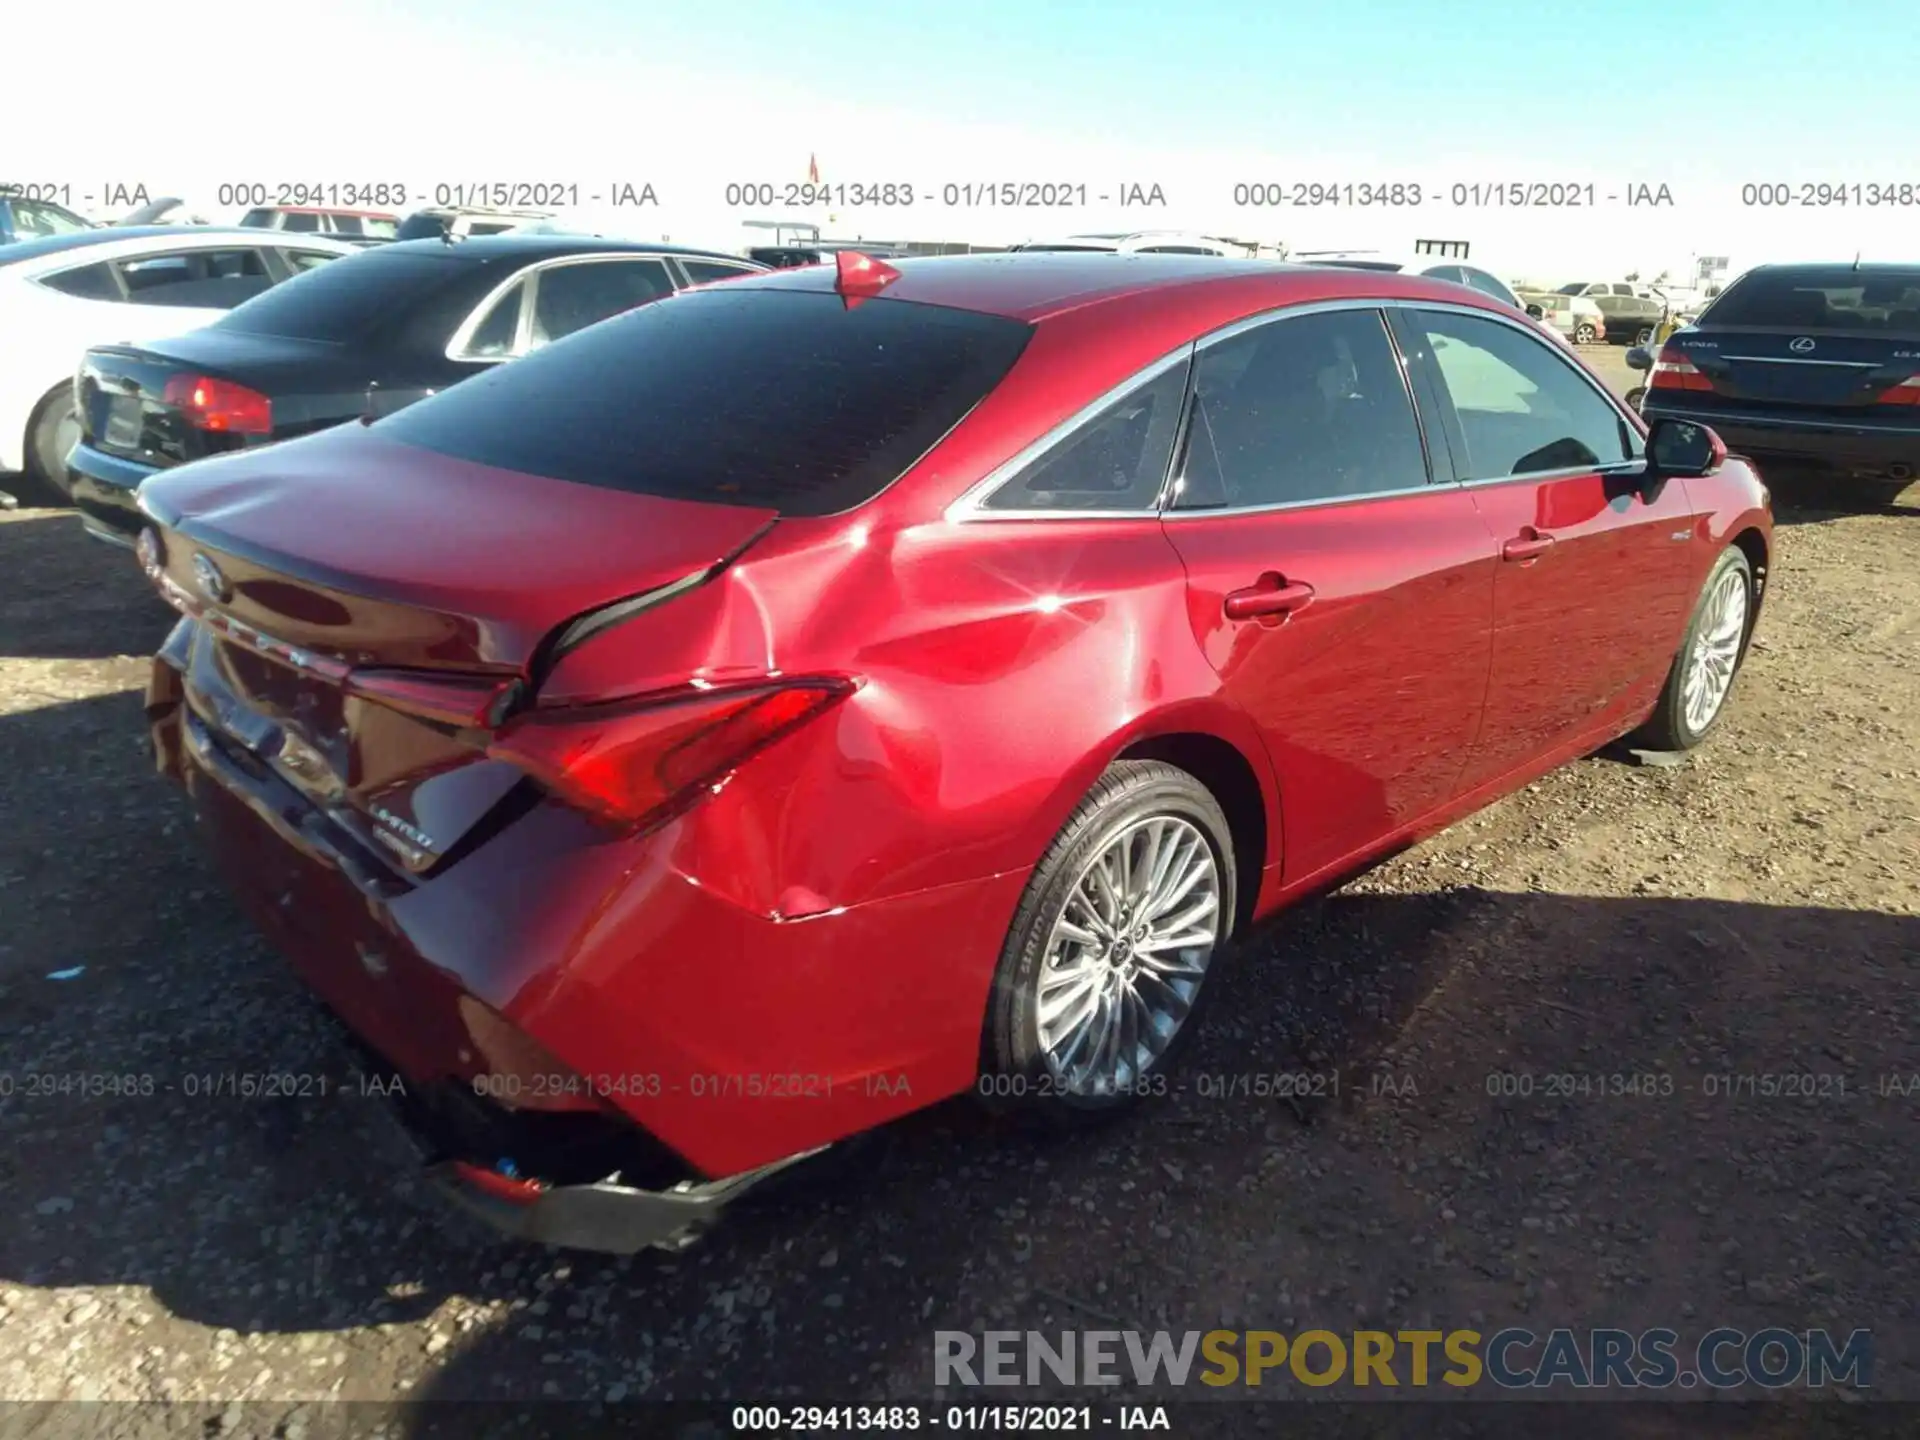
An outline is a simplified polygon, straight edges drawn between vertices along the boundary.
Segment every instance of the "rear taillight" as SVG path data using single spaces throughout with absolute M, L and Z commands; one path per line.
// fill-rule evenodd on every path
M 1649 375 L 1648 388 L 1694 391 L 1711 391 L 1713 387 L 1709 378 L 1694 365 L 1682 349 L 1670 343 L 1660 350 Z
M 584 707 L 543 715 L 536 712 L 508 723 L 488 748 L 488 755 L 517 764 L 566 801 L 601 818 L 623 825 L 636 825 L 684 807 L 741 763 L 840 701 L 854 689 L 851 681 L 832 677 L 728 691 L 699 692 L 638 708 L 613 705 Z
M 1905 380 L 1888 389 L 1878 397 L 1878 403 L 1885 404 L 1920 405 L 1920 374 Z
M 272 423 L 270 397 L 230 381 L 181 373 L 167 379 L 163 393 L 164 403 L 178 409 L 193 427 L 210 432 L 263 436 L 271 433 Z

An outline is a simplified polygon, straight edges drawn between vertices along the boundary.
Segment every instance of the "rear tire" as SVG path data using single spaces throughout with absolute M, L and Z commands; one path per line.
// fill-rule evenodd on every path
M 1581 345 L 1590 345 L 1596 342 L 1596 331 L 1590 323 L 1581 323 L 1576 326 L 1574 333 L 1575 343 Z
M 64 506 L 73 503 L 66 459 L 78 432 L 77 416 L 72 407 L 72 387 L 67 383 L 50 392 L 36 406 L 30 419 L 26 435 L 27 495 L 29 502 Z
M 1017 1110 L 1052 1123 L 1082 1122 L 1118 1113 L 1145 1096 L 1168 1093 L 1167 1069 L 1198 1027 L 1201 1007 L 1230 936 L 1237 899 L 1233 841 L 1227 819 L 1211 792 L 1188 772 L 1160 761 L 1122 761 L 1110 766 L 1078 806 L 1032 873 L 1010 928 L 988 1002 L 978 1093 L 991 1108 Z
M 1742 662 L 1753 623 L 1753 578 L 1751 565 L 1740 547 L 1730 545 L 1719 556 L 1706 580 L 1656 706 L 1646 722 L 1628 737 L 1629 746 L 1668 753 L 1689 750 L 1701 743 L 1720 718 Z
M 1652 346 L 1655 335 L 1655 327 L 1647 326 L 1639 329 L 1636 334 L 1634 344 L 1641 347 Z

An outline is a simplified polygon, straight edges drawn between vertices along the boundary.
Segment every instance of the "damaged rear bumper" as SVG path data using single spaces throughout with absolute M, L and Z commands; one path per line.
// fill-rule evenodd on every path
M 429 1169 L 429 1177 L 448 1201 L 502 1234 L 521 1240 L 603 1253 L 630 1254 L 647 1248 L 679 1249 L 695 1241 L 717 1219 L 725 1205 L 766 1178 L 807 1157 L 802 1156 L 719 1181 L 684 1182 L 667 1191 L 640 1190 L 611 1181 L 556 1186 L 505 1176 L 467 1162 L 446 1162 Z

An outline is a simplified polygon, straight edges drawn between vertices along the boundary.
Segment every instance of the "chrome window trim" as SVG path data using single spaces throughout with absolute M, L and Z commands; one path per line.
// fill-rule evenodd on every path
M 670 272 L 675 279 L 678 288 L 690 288 L 719 281 L 703 281 L 694 279 L 688 264 L 699 263 L 724 267 L 736 272 L 721 278 L 734 279 L 753 274 L 768 273 L 769 268 L 745 259 L 734 259 L 717 255 L 670 255 Z
M 1558 363 L 1569 369 L 1610 407 L 1618 420 L 1626 425 L 1628 434 L 1638 436 L 1640 432 L 1631 419 L 1631 413 L 1620 400 L 1583 366 L 1573 362 L 1558 348 L 1550 344 L 1534 328 L 1534 323 L 1519 315 L 1509 316 L 1496 311 L 1444 302 L 1399 300 L 1385 303 L 1408 309 L 1442 311 L 1490 320 L 1510 328 L 1541 349 Z M 1640 456 L 1586 466 L 1473 479 L 1455 482 L 1469 487 L 1519 480 L 1549 479 L 1565 475 L 1616 471 L 1644 464 L 1644 453 Z
M 660 263 L 675 292 L 680 288 L 670 254 L 662 252 L 619 251 L 615 252 L 584 252 L 554 257 L 524 266 L 505 278 L 479 302 L 455 331 L 444 352 L 445 358 L 458 363 L 484 365 L 498 364 L 525 355 L 537 296 L 537 276 L 544 271 L 566 265 L 623 261 L 652 261 Z M 511 288 L 525 281 L 529 283 L 512 349 L 506 355 L 478 356 L 463 353 L 482 321 L 489 316 L 492 308 Z
M 1481 306 L 1418 297 L 1351 297 L 1279 306 L 1241 318 L 1202 335 L 1143 367 L 1035 440 L 970 487 L 947 507 L 944 518 L 953 523 L 1007 520 L 1179 519 L 1262 513 L 1431 493 L 1443 487 L 1474 488 L 1524 481 L 1536 482 L 1591 473 L 1624 474 L 1645 471 L 1645 455 L 1602 464 L 1460 481 L 1435 476 L 1428 484 L 1352 495 L 1288 501 L 1255 506 L 1176 510 L 1170 507 L 1173 467 L 1180 461 L 1179 435 L 1168 478 L 1154 508 L 1068 511 L 1055 509 L 985 510 L 984 498 L 1105 410 L 1182 361 L 1198 362 L 1201 351 L 1269 324 L 1295 317 L 1349 310 L 1429 310 L 1483 319 L 1508 327 L 1569 368 L 1609 405 L 1631 435 L 1639 434 L 1622 402 L 1581 366 L 1565 359 L 1527 317 Z M 1410 387 L 1409 398 L 1424 434 L 1425 418 Z M 1389 328 L 1388 337 L 1398 355 L 1398 346 Z
M 1163 499 L 1162 518 L 1170 520 L 1207 516 L 1258 514 L 1425 494 L 1455 483 L 1438 477 L 1426 418 L 1422 413 L 1408 359 L 1385 313 L 1387 306 L 1384 301 L 1343 299 L 1290 307 L 1241 320 L 1204 337 L 1196 345 L 1196 368 L 1199 350 L 1269 324 L 1282 323 L 1291 316 L 1357 310 L 1373 311 L 1380 319 L 1383 334 L 1400 377 L 1415 425 L 1427 478 L 1421 485 L 1366 491 L 1353 494 L 1270 502 L 1254 505 L 1204 507 L 1182 510 L 1173 506 L 1174 490 L 1184 475 L 1185 452 L 1175 454 L 1183 473 L 1171 475 Z
M 984 503 L 990 495 L 1016 478 L 1024 469 L 1099 417 L 1104 411 L 1193 357 L 1195 344 L 1188 342 L 1137 371 L 1041 435 L 969 488 L 947 507 L 945 518 L 951 522 L 1047 519 L 1150 519 L 1159 516 L 1158 501 L 1165 486 L 1164 478 L 1154 497 L 1139 507 L 1094 510 L 1028 509 L 987 510 Z
M 1366 492 L 1357 494 L 1273 502 L 1257 505 L 1198 508 L 1184 510 L 1166 509 L 1159 518 L 1169 522 L 1181 522 L 1219 517 L 1272 513 L 1299 509 L 1336 507 L 1355 503 L 1433 494 L 1441 491 L 1459 489 L 1452 481 L 1436 482 L 1416 486 Z

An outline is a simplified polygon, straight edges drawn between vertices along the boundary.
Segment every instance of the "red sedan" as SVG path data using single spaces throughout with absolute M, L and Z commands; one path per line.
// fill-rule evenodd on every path
M 1767 489 L 1702 426 L 1644 426 L 1569 353 L 1508 308 L 1459 286 L 1399 275 L 1182 256 L 983 255 L 885 264 L 848 254 L 835 264 L 730 281 L 632 311 L 382 420 L 179 468 L 143 487 L 142 563 L 183 618 L 156 662 L 147 706 L 161 767 L 191 789 L 238 895 L 358 1040 L 453 1193 L 513 1234 L 606 1250 L 679 1242 L 741 1188 L 843 1137 L 964 1091 L 1071 1116 L 1160 1094 L 1227 943 L 1259 917 L 1621 735 L 1669 751 L 1699 743 L 1720 715 L 1757 615 L 1772 546 Z

